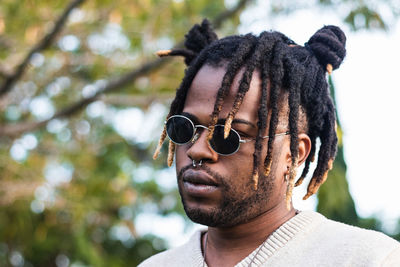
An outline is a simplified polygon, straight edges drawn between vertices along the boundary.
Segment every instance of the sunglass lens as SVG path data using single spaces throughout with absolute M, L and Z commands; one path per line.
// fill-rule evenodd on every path
M 192 123 L 189 119 L 179 116 L 174 116 L 170 118 L 169 118 L 166 124 L 167 132 L 169 138 L 175 143 L 180 144 L 184 144 L 188 142 L 192 139 L 194 132 L 193 124 Z
M 221 125 L 216 125 L 212 139 L 210 140 L 210 144 L 213 149 L 218 153 L 224 155 L 228 155 L 233 153 L 236 152 L 239 146 L 239 141 L 240 139 L 239 135 L 235 132 L 231 130 L 229 135 L 225 140 L 224 137 L 224 127 Z

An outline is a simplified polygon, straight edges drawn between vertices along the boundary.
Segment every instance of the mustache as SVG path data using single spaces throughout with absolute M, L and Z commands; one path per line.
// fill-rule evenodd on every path
M 196 167 L 192 167 L 194 166 L 191 164 L 187 164 L 189 165 L 184 166 L 179 172 L 177 176 L 178 180 L 178 181 L 183 179 L 183 176 L 184 172 L 190 169 L 197 170 L 201 170 L 205 172 L 214 178 L 218 184 L 226 184 L 226 179 L 222 178 L 224 177 L 222 176 L 216 172 L 210 169 L 208 166 L 204 165 Z

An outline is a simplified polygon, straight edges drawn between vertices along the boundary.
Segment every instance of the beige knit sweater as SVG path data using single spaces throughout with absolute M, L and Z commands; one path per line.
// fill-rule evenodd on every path
M 254 266 L 273 266 L 286 267 L 290 266 L 325 267 L 358 266 L 362 267 L 373 266 L 387 266 L 400 267 L 400 243 L 382 233 L 351 226 L 330 220 L 318 213 L 310 211 L 303 211 L 282 225 L 262 244 L 234 267 L 248 267 L 254 257 Z M 203 259 L 200 242 L 201 232 L 197 231 L 187 243 L 179 247 L 168 250 L 151 257 L 138 266 L 143 267 L 154 267 L 165 266 L 188 267 L 192 266 L 197 267 L 203 266 Z M 254 256 L 259 249 L 258 255 Z

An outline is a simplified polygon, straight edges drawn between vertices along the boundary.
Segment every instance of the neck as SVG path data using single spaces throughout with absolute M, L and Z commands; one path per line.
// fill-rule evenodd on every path
M 208 230 L 207 237 L 206 260 L 209 266 L 233 266 L 239 262 L 265 241 L 277 228 L 294 216 L 296 213 L 292 206 L 290 210 L 287 210 L 285 203 L 282 203 L 252 219 L 244 223 L 230 227 L 226 227 L 222 228 L 218 227 L 209 227 Z M 205 248 L 203 240 L 203 248 Z

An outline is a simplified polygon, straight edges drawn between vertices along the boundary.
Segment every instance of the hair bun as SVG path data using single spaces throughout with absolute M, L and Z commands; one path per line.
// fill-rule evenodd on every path
M 201 24 L 202 25 L 196 24 L 195 24 L 192 28 L 185 36 L 185 42 L 184 44 L 186 48 L 196 53 L 197 54 L 203 49 L 211 43 L 217 40 L 218 40 L 218 38 L 215 32 L 214 32 L 210 23 L 207 19 L 204 19 Z
M 311 50 L 314 54 L 324 69 L 326 68 L 328 72 L 338 68 L 342 62 L 346 54 L 345 43 L 346 45 L 346 37 L 343 31 L 339 27 L 331 25 L 323 27 L 314 34 L 305 45 L 307 49 Z
M 195 24 L 191 29 L 185 36 L 185 40 L 184 45 L 187 48 L 178 48 L 170 50 L 162 50 L 155 52 L 159 57 L 172 56 L 183 56 L 185 59 L 185 63 L 188 67 L 192 62 L 204 48 L 216 40 L 218 40 L 218 37 L 212 29 L 210 22 L 206 19 L 204 19 L 201 24 Z

